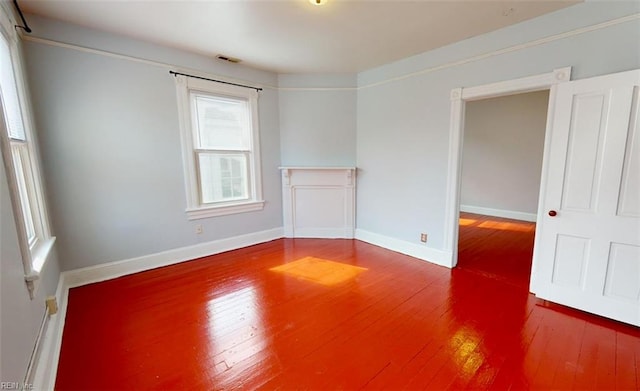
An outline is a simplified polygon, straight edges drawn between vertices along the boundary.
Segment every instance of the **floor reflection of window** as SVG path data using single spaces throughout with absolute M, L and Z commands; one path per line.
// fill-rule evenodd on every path
M 470 379 L 477 371 L 479 367 L 483 364 L 486 359 L 483 353 L 483 349 L 481 337 L 473 328 L 464 326 L 456 331 L 449 341 L 449 347 L 452 351 L 452 359 L 459 371 L 459 377 L 466 380 Z
M 224 371 L 244 360 L 259 359 L 267 344 L 264 338 L 263 329 L 263 321 L 260 311 L 257 294 L 254 287 L 247 287 L 213 299 L 207 304 L 210 354 L 218 371 Z

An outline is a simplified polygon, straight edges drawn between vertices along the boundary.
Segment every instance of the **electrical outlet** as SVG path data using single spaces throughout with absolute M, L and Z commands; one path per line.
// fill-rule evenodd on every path
M 57 313 L 58 312 L 58 308 L 57 301 L 55 296 L 48 296 L 45 301 L 46 306 L 48 315 L 53 315 Z
M 199 224 L 195 226 L 195 233 L 198 234 L 202 234 L 203 232 L 203 228 L 201 224 Z
M 420 237 L 420 241 L 424 243 L 428 242 L 427 241 L 427 234 L 425 233 L 421 233 Z

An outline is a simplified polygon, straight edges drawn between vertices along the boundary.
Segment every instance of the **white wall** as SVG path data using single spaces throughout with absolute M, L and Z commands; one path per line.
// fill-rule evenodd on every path
M 357 228 L 418 245 L 421 231 L 429 234 L 428 248 L 443 249 L 444 217 L 450 117 L 450 92 L 453 88 L 474 86 L 548 72 L 556 68 L 574 66 L 573 78 L 576 79 L 639 68 L 640 21 L 637 17 L 599 25 L 640 11 L 640 2 L 587 2 L 487 34 L 358 74 L 357 121 L 357 164 L 359 168 L 357 210 Z
M 31 301 L 24 279 L 24 272 L 16 228 L 4 164 L 0 163 L 0 379 L 4 382 L 23 382 L 45 310 L 45 297 L 55 293 L 59 276 L 59 267 L 55 245 L 44 268 L 41 272 L 42 280 L 38 282 L 36 297 Z
M 263 211 L 192 221 L 188 221 L 185 212 L 186 205 L 175 86 L 173 78 L 166 67 L 67 48 L 40 42 L 25 41 L 25 52 L 36 120 L 40 127 L 40 138 L 46 184 L 49 190 L 52 221 L 57 235 L 62 269 L 66 270 L 147 255 L 167 250 L 282 226 L 281 188 L 279 172 L 280 156 L 278 94 L 274 88 L 266 88 L 259 94 L 259 111 L 263 185 L 263 193 L 266 203 Z M 272 85 L 277 83 L 276 75 L 239 66 L 231 66 L 208 58 L 29 15 L 29 22 L 35 36 L 182 66 L 243 80 L 249 83 Z M 200 236 L 195 233 L 195 224 L 203 224 L 204 232 Z
M 461 184 L 461 205 L 494 209 L 503 211 L 536 214 L 538 203 L 549 91 L 535 92 L 470 102 L 466 104 Z
M 57 245 L 54 245 L 36 283 L 35 297 L 31 300 L 24 278 L 24 270 L 12 205 L 5 167 L 1 160 L 0 165 L 0 382 L 23 382 L 45 311 L 45 297 L 55 294 L 60 273 L 57 251 Z M 3 1 L 0 5 L 0 17 L 4 18 L 13 16 L 11 4 Z
M 283 166 L 354 166 L 356 162 L 356 75 L 344 74 L 340 75 L 278 75 L 279 87 L 280 127 L 281 147 L 281 158 Z

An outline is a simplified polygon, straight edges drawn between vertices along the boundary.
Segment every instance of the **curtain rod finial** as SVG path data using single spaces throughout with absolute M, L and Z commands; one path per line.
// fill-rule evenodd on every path
M 23 25 L 24 26 L 17 25 L 14 27 L 23 29 L 25 32 L 30 33 L 32 32 L 31 27 L 30 29 L 21 10 L 18 4 L 17 0 L 13 0 L 13 3 L 22 21 Z

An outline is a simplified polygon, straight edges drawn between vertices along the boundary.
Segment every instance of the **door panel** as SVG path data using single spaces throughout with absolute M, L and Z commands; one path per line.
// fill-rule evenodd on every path
M 603 123 L 609 104 L 608 93 L 602 94 L 583 94 L 575 95 L 573 100 L 569 134 L 569 140 L 564 181 L 563 185 L 562 208 L 594 212 L 595 201 L 599 187 L 598 183 L 600 176 L 601 168 L 604 131 L 606 123 Z
M 640 103 L 639 96 L 640 88 L 635 87 L 633 92 L 632 103 L 632 112 L 630 121 L 629 132 L 627 139 L 627 147 L 624 160 L 621 190 L 618 205 L 618 216 L 625 217 L 640 217 L 640 124 L 638 120 L 640 111 L 639 108 Z
M 580 288 L 584 285 L 584 272 L 589 251 L 590 240 L 586 238 L 564 235 L 557 236 L 552 282 L 559 285 Z
M 555 101 L 551 126 L 548 132 L 550 139 L 546 159 L 547 170 L 543 179 L 544 190 L 536 233 L 539 238 L 535 254 L 531 286 L 538 297 L 640 326 L 640 156 L 640 135 L 638 129 L 638 94 L 640 82 L 640 70 L 559 84 L 555 88 Z M 552 210 L 556 212 L 553 217 L 546 212 Z
M 640 303 L 640 246 L 629 245 L 618 243 L 612 243 L 610 254 L 608 261 L 608 268 L 604 292 L 605 296 L 629 301 L 636 304 Z

